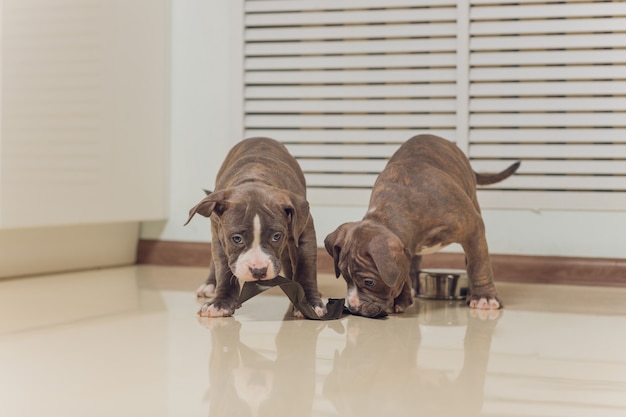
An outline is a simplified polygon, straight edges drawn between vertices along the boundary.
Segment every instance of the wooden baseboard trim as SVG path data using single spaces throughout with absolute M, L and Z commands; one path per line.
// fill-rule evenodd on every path
M 615 286 L 626 287 L 626 259 L 615 259 L 593 258 L 545 256 L 499 255 L 495 254 L 490 256 L 493 270 L 496 281 L 505 282 L 536 283 L 574 285 L 601 286 Z M 422 267 L 435 268 L 465 268 L 465 259 L 463 254 L 439 253 L 423 257 Z
M 207 243 L 188 242 L 168 241 L 140 239 L 138 243 L 136 264 L 146 264 L 172 266 L 184 266 L 209 267 L 211 256 L 211 246 Z
M 493 254 L 491 260 L 496 281 L 504 282 L 536 283 L 599 286 L 613 286 L 626 287 L 626 259 L 615 259 L 545 256 L 499 255 Z M 182 242 L 150 240 L 139 240 L 137 254 L 137 264 L 208 267 L 210 260 L 210 243 Z M 464 268 L 464 255 L 453 253 L 437 253 L 423 257 L 423 268 Z M 318 248 L 318 271 L 322 273 L 334 273 L 334 269 L 332 259 L 323 248 Z

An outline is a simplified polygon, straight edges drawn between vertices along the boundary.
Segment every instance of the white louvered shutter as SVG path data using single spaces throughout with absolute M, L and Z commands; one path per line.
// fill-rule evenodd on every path
M 366 205 L 374 180 L 388 159 L 403 141 L 419 133 L 434 133 L 456 142 L 469 156 L 476 171 L 498 172 L 517 159 L 523 160 L 519 174 L 479 192 L 483 207 L 616 209 L 626 207 L 626 2 L 487 0 L 458 1 L 434 0 L 273 0 L 247 0 L 245 8 L 245 136 L 270 136 L 285 143 L 304 169 L 309 187 L 309 198 L 313 204 Z
M 626 2 L 472 0 L 470 31 L 470 129 L 469 152 L 473 165 L 477 170 L 492 171 L 499 169 L 503 160 L 523 159 L 519 174 L 493 187 L 512 192 L 483 192 L 480 199 L 486 204 L 513 207 L 548 208 L 613 209 L 626 208 Z
M 454 141 L 456 121 L 456 1 L 359 0 L 351 1 L 246 1 L 245 59 L 245 136 L 269 136 L 283 141 L 298 159 L 306 174 L 310 201 L 322 204 L 366 204 L 375 178 L 399 144 L 419 132 L 434 132 Z

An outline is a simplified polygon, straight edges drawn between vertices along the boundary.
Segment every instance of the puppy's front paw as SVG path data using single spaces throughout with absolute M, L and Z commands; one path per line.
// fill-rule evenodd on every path
M 201 317 L 226 317 L 230 316 L 234 313 L 236 306 L 236 302 L 224 301 L 217 301 L 213 303 L 207 303 L 203 304 L 197 314 Z
M 409 308 L 413 303 L 413 296 L 407 297 L 403 295 L 401 295 L 401 296 L 395 299 L 394 302 L 394 313 L 399 314 L 404 313 L 408 307 Z
M 468 300 L 469 307 L 474 309 L 487 310 L 497 310 L 502 308 L 502 304 L 498 298 L 487 296 L 471 296 Z
M 214 298 L 215 296 L 215 285 L 213 284 L 202 284 L 196 291 L 195 293 L 197 297 L 204 298 Z
M 327 311 L 326 307 L 322 305 L 321 305 L 316 306 L 312 307 L 318 317 L 322 318 L 325 314 L 326 316 Z M 293 316 L 296 318 L 301 319 L 305 318 L 303 314 L 299 309 L 294 306 L 293 307 Z
M 292 308 L 293 313 L 293 317 L 297 318 L 298 319 L 303 319 L 305 318 L 303 314 L 297 307 L 293 306 L 293 310 Z
M 307 297 L 307 300 L 309 304 L 313 309 L 314 310 L 316 315 L 320 318 L 326 315 L 327 313 L 327 309 L 324 303 L 321 298 L 321 295 L 322 294 L 318 293 L 313 296 Z
M 319 305 L 314 307 L 315 312 L 317 316 L 321 318 L 327 314 L 327 310 L 325 306 L 321 305 Z
M 395 314 L 399 314 L 404 313 L 404 312 L 406 308 L 400 305 L 394 305 L 394 312 Z

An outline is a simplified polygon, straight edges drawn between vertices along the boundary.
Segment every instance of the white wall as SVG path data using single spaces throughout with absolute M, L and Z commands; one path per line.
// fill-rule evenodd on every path
M 164 218 L 169 198 L 166 187 L 169 137 L 169 45 L 170 29 L 169 0 L 110 0 L 102 2 L 87 2 L 83 0 L 0 0 L 0 120 L 0 278 L 131 264 L 135 263 L 140 220 Z
M 241 139 L 241 109 L 242 97 L 236 87 L 241 84 L 240 70 L 236 70 L 241 50 L 232 45 L 240 44 L 243 30 L 240 24 L 239 29 L 232 23 L 242 16 L 241 0 L 172 0 L 171 79 L 170 217 L 167 221 L 147 222 L 142 225 L 141 238 L 183 241 L 210 241 L 209 223 L 196 219 L 183 229 L 189 209 L 204 197 L 203 188 L 211 189 L 220 164 L 231 145 Z
M 231 144 L 242 137 L 238 125 L 241 112 L 241 93 L 228 83 L 240 79 L 237 42 L 241 39 L 233 19 L 241 19 L 241 0 L 222 0 L 209 2 L 200 0 L 173 0 L 172 47 L 172 128 L 170 219 L 166 222 L 143 223 L 141 238 L 183 241 L 210 241 L 209 222 L 199 217 L 183 229 L 188 210 L 202 197 L 201 187 L 213 187 L 215 174 Z M 626 212 L 498 210 L 483 210 L 491 253 L 603 257 L 626 257 Z M 360 219 L 365 212 L 365 207 L 344 207 L 312 206 L 319 243 L 340 223 Z
M 170 17 L 168 0 L 111 0 L 95 4 L 82 0 L 3 0 L 2 5 L 0 60 L 2 105 L 1 114 L 0 162 L 2 166 L 0 182 L 0 228 L 25 228 L 159 219 L 166 216 L 169 109 L 169 49 Z

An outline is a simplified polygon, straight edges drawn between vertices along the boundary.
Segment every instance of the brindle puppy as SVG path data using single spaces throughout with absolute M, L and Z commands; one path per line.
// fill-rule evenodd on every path
M 473 171 L 468 160 L 458 147 L 445 139 L 431 135 L 420 135 L 410 139 L 397 150 L 377 179 L 372 190 L 368 211 L 361 221 L 343 224 L 325 238 L 325 247 L 334 260 L 336 276 L 342 275 L 348 284 L 347 300 L 349 309 L 354 313 L 370 317 L 386 313 L 399 313 L 412 304 L 413 291 L 410 274 L 416 277 L 422 255 L 432 253 L 454 242 L 461 244 L 465 253 L 470 290 L 467 300 L 470 307 L 482 309 L 499 309 L 502 303 L 495 288 L 482 217 L 476 194 L 476 186 L 496 183 L 512 175 L 519 166 L 519 161 L 497 175 L 478 174 Z
M 240 287 L 238 280 L 247 281 L 267 280 L 275 278 L 282 271 L 285 276 L 302 284 L 308 301 L 320 317 L 327 312 L 317 289 L 316 264 L 317 245 L 314 226 L 306 196 L 305 178 L 298 163 L 282 144 L 270 138 L 250 138 L 240 142 L 230 151 L 217 174 L 216 189 L 190 210 L 188 223 L 196 213 L 211 219 L 212 239 L 212 262 L 208 279 L 198 291 L 198 295 L 213 298 L 213 302 L 204 304 L 199 312 L 201 316 L 219 317 L 232 315 L 236 309 Z

